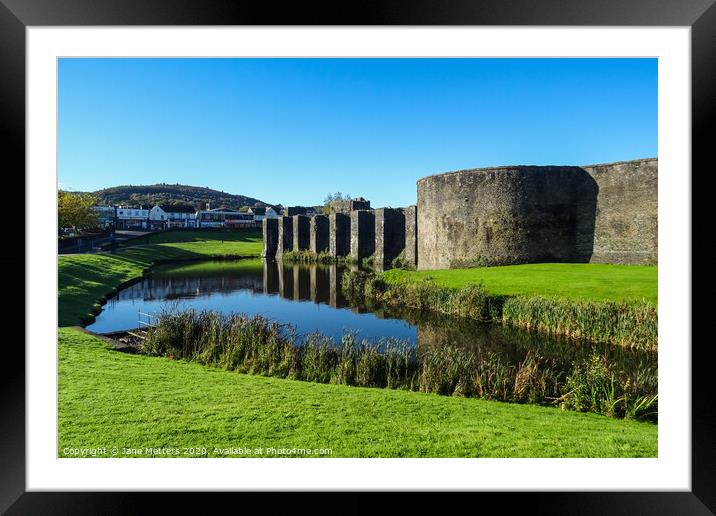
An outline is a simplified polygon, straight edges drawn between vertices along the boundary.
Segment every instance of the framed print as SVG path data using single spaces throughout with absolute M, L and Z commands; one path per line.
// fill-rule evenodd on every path
M 95 511 L 120 513 L 142 491 L 350 491 L 356 499 L 370 491 L 470 491 L 554 514 L 621 512 L 707 514 L 714 510 L 713 412 L 705 346 L 692 346 L 692 171 L 706 166 L 706 128 L 712 119 L 716 9 L 710 1 L 637 5 L 546 2 L 541 5 L 457 2 L 442 6 L 399 2 L 335 11 L 272 11 L 249 4 L 75 2 L 64 5 L 3 0 L 0 7 L 6 155 L 18 158 L 5 176 L 23 178 L 26 246 L 8 245 L 7 267 L 25 270 L 25 348 L 12 347 L 4 382 L 2 503 L 9 514 Z

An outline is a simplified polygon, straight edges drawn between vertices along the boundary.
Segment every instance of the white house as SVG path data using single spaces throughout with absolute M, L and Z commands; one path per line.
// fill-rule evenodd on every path
M 187 228 L 196 227 L 197 214 L 192 206 L 186 205 L 156 205 L 149 211 L 149 219 L 150 223 L 153 228 Z
M 253 216 L 253 220 L 257 222 L 261 221 L 265 218 L 278 218 L 278 214 L 273 208 L 269 207 L 255 207 L 248 209 L 247 213 Z
M 149 214 L 149 210 L 142 207 L 137 208 L 133 207 L 120 206 L 116 208 L 116 227 L 119 229 L 128 229 L 137 228 L 146 229 L 148 226 Z

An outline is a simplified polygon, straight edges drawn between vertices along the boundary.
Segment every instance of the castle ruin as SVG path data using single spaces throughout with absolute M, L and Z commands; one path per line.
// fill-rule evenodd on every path
M 417 181 L 417 205 L 398 209 L 384 208 L 372 209 L 369 202 L 362 198 L 331 203 L 327 224 L 321 220 L 321 226 L 328 229 L 327 250 L 335 258 L 350 255 L 356 260 L 372 256 L 378 268 L 390 268 L 393 259 L 402 253 L 408 265 L 422 270 L 548 262 L 639 264 L 656 264 L 658 252 L 658 159 L 652 158 L 588 166 L 513 166 L 465 170 L 428 176 Z M 310 232 L 316 224 L 279 220 L 277 229 L 264 219 L 264 256 L 280 256 L 284 250 L 317 248 Z

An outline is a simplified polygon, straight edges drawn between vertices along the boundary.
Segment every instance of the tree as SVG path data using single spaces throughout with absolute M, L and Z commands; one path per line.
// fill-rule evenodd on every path
M 60 190 L 58 193 L 58 218 L 60 227 L 72 227 L 74 230 L 91 228 L 99 226 L 99 220 L 96 211 L 92 208 L 97 202 L 97 198 L 91 194 L 85 193 L 76 193 Z

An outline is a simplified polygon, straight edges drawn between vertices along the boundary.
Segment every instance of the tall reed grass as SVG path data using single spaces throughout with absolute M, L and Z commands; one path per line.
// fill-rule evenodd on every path
M 317 333 L 298 338 L 293 327 L 279 324 L 264 317 L 239 314 L 224 315 L 214 312 L 188 310 L 179 312 L 165 312 L 158 319 L 156 326 L 149 329 L 141 351 L 147 354 L 189 360 L 234 371 L 323 383 L 411 390 L 444 395 L 474 397 L 512 402 L 558 405 L 566 409 L 596 412 L 616 417 L 656 420 L 656 372 L 647 367 L 644 371 L 618 367 L 607 353 L 596 353 L 566 364 L 555 356 L 548 356 L 537 349 L 528 349 L 517 361 L 495 350 L 476 351 L 450 345 L 417 350 L 408 342 L 392 339 L 373 341 L 359 341 L 355 333 L 345 333 L 339 343 Z
M 494 296 L 487 293 L 481 284 L 471 284 L 459 289 L 442 287 L 429 280 L 403 283 L 398 285 L 388 284 L 378 275 L 361 271 L 347 271 L 342 278 L 343 294 L 352 301 L 374 304 L 400 305 L 429 311 L 470 318 L 483 321 L 495 321 L 513 325 L 530 330 L 647 350 L 657 350 L 658 337 L 658 315 L 656 306 L 648 303 L 620 303 L 608 301 L 585 301 L 534 296 Z
M 283 377 L 321 383 L 332 383 L 371 387 L 412 388 L 417 378 L 414 348 L 409 343 L 393 339 L 383 339 L 373 342 L 359 341 L 354 333 L 346 333 L 338 344 L 328 337 L 315 333 L 299 338 L 292 326 L 279 324 L 264 317 L 239 314 L 226 315 L 209 311 L 186 310 L 179 312 L 165 312 L 158 317 L 157 324 L 149 329 L 141 347 L 144 353 L 188 360 L 246 373 Z
M 658 315 L 656 306 L 648 303 L 632 303 L 603 301 L 563 300 L 536 296 L 532 297 L 518 296 L 507 298 L 503 304 L 502 321 L 528 329 L 596 341 L 602 341 L 625 346 L 633 346 L 643 349 L 655 350 L 657 346 L 658 326 Z
M 342 257 L 333 257 L 327 252 L 321 252 L 317 253 L 307 250 L 300 250 L 296 251 L 286 251 L 281 256 L 281 261 L 288 263 L 321 264 L 330 264 L 342 261 Z
M 587 412 L 595 412 L 609 416 L 656 420 L 658 413 L 658 395 L 656 387 L 656 371 L 638 371 L 634 374 L 625 374 L 605 357 L 593 352 L 590 357 L 576 364 L 568 376 L 561 399 L 563 407 L 568 409 Z M 644 389 L 644 384 L 655 385 L 653 389 Z

